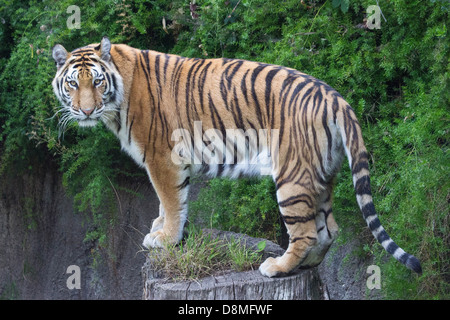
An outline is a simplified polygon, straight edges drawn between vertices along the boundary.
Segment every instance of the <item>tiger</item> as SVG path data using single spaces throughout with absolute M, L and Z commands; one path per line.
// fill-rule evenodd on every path
M 62 45 L 57 44 L 51 49 L 57 71 L 52 83 L 55 94 L 66 113 L 61 119 L 76 121 L 80 127 L 93 127 L 100 121 L 119 139 L 123 151 L 129 154 L 139 166 L 145 169 L 160 201 L 159 216 L 153 220 L 150 232 L 144 237 L 143 246 L 149 248 L 161 248 L 181 242 L 188 213 L 188 192 L 192 177 L 199 175 L 214 177 L 270 176 L 275 185 L 277 204 L 289 237 L 289 243 L 283 255 L 266 259 L 259 267 L 261 274 L 268 277 L 286 276 L 303 268 L 311 268 L 319 265 L 338 234 L 338 226 L 332 213 L 332 196 L 335 179 L 345 155 L 349 162 L 357 202 L 364 219 L 375 238 L 388 253 L 408 268 L 420 274 L 422 270 L 419 260 L 399 247 L 391 238 L 381 224 L 374 206 L 369 175 L 369 154 L 365 147 L 361 128 L 354 111 L 338 92 L 322 81 L 294 69 L 276 65 L 237 59 L 219 58 L 210 59 L 190 58 L 148 50 L 140 50 L 124 44 L 112 44 L 108 37 L 103 37 L 101 42 L 78 48 L 69 53 Z M 263 171 L 257 159 L 264 153 L 271 155 Z M 231 141 L 227 135 L 231 131 L 243 133 L 244 139 Z M 232 162 L 250 151 L 254 161 Z M 224 153 L 211 147 L 212 139 L 226 146 Z M 253 140 L 252 132 L 266 132 Z M 231 159 L 223 159 L 231 151 L 235 151 Z M 206 149 L 211 157 L 203 157 Z

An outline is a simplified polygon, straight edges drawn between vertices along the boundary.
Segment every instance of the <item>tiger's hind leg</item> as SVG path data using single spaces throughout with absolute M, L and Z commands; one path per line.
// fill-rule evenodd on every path
M 332 194 L 333 184 L 329 183 L 324 191 L 322 191 L 319 197 L 318 209 L 315 221 L 317 233 L 317 242 L 310 251 L 307 257 L 301 262 L 300 267 L 303 268 L 310 268 L 319 265 L 322 261 L 329 248 L 336 238 L 338 233 L 338 227 L 332 212 Z
M 262 274 L 269 277 L 281 276 L 290 273 L 300 265 L 308 256 L 310 252 L 317 243 L 318 237 L 315 220 L 317 211 L 317 196 L 309 189 L 294 183 L 287 183 L 277 190 L 277 197 L 280 210 L 289 235 L 289 245 L 285 253 L 280 257 L 274 258 L 270 257 L 262 264 L 259 269 Z

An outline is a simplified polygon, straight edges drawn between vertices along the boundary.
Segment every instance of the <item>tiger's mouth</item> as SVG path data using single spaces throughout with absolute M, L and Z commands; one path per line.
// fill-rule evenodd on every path
M 103 105 L 99 107 L 95 107 L 92 109 L 84 110 L 80 108 L 76 110 L 72 108 L 71 113 L 72 111 L 72 115 L 78 123 L 80 127 L 92 127 L 96 125 L 98 123 L 102 116 L 104 111 L 104 107 Z

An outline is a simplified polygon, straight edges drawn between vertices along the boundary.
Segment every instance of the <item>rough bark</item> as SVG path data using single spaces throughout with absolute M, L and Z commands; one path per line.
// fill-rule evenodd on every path
M 298 270 L 289 276 L 276 278 L 269 278 L 262 276 L 258 270 L 253 270 L 241 272 L 228 272 L 224 274 L 214 275 L 194 281 L 188 281 L 176 282 L 166 278 L 163 271 L 156 270 L 151 259 L 147 258 L 142 270 L 144 287 L 143 292 L 143 299 L 148 300 L 317 300 L 326 298 L 319 275 L 316 268 L 305 270 Z M 222 232 L 215 230 L 206 230 L 214 237 L 226 238 L 239 236 L 244 239 L 247 247 L 253 247 L 262 240 L 229 232 Z M 268 240 L 262 260 L 270 256 L 278 256 L 285 252 L 282 248 Z

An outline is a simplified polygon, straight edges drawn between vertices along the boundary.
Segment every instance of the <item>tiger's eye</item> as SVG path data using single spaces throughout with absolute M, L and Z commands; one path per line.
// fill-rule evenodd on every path
M 77 85 L 76 81 L 73 81 L 73 80 L 69 82 L 70 85 L 76 87 Z
M 94 81 L 94 85 L 99 85 L 101 82 L 101 80 L 97 79 Z

